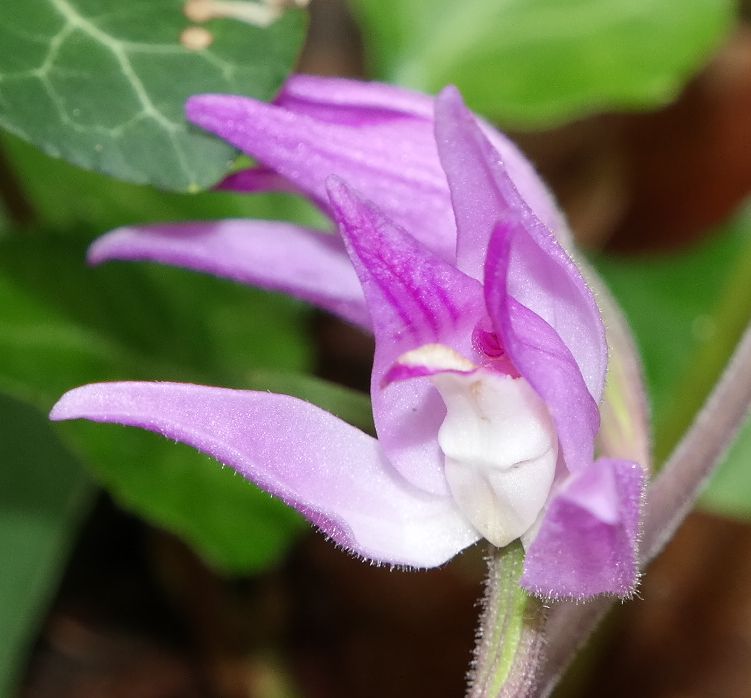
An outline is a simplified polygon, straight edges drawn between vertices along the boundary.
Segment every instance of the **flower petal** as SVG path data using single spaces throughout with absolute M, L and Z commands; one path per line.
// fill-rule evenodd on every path
M 446 181 L 438 160 L 430 118 L 390 111 L 387 119 L 382 109 L 365 119 L 348 124 L 323 120 L 309 108 L 300 112 L 242 97 L 227 95 L 199 95 L 189 99 L 186 107 L 189 120 L 223 138 L 276 172 L 314 200 L 325 209 L 327 202 L 325 182 L 329 175 L 335 174 L 344 178 L 359 190 L 368 192 L 369 197 L 394 220 L 406 228 L 446 259 L 453 259 L 455 251 L 455 230 Z
M 432 379 L 447 406 L 447 415 L 439 431 L 438 440 L 445 457 L 445 477 L 457 505 L 488 541 L 501 548 L 527 532 L 537 520 L 548 498 L 556 470 L 557 454 L 557 438 L 553 424 L 542 400 L 523 378 L 515 378 L 490 369 L 481 369 L 474 373 L 446 372 L 435 374 Z
M 596 444 L 596 453 L 603 457 L 634 461 L 644 466 L 649 473 L 651 468 L 652 448 L 650 413 L 643 369 L 635 342 L 623 313 L 606 287 L 594 273 L 589 278 L 597 295 L 605 320 L 608 344 L 610 349 L 607 379 L 602 401 L 600 405 L 601 425 Z
M 359 282 L 338 237 L 289 224 L 269 221 L 224 220 L 215 222 L 167 224 L 117 229 L 98 239 L 89 249 L 89 261 L 95 264 L 110 260 L 152 261 L 192 269 L 267 289 L 284 292 L 318 306 L 366 329 L 371 325 Z
M 262 165 L 245 169 L 232 173 L 219 183 L 216 188 L 222 190 L 246 193 L 273 192 L 283 192 L 299 194 L 302 192 L 290 182 L 270 168 Z
M 544 226 L 568 236 L 566 224 L 551 195 L 531 164 L 510 140 L 475 116 L 467 109 L 457 89 L 453 87 L 446 87 L 435 100 L 435 130 L 439 156 L 449 182 L 458 227 L 457 262 L 460 268 L 475 278 L 482 279 L 484 256 L 494 224 L 504 213 L 522 208 L 531 211 Z
M 548 226 L 554 217 L 549 197 L 540 183 L 529 174 L 519 174 L 511 169 L 512 161 L 505 152 L 502 157 L 489 141 L 455 89 L 449 87 L 436 99 L 436 134 L 440 157 L 450 185 L 458 229 L 457 248 L 457 266 L 475 278 L 482 278 L 483 266 L 495 224 L 513 213 L 538 245 L 534 254 L 515 256 L 508 273 L 509 293 L 552 326 L 574 356 L 595 402 L 601 399 L 607 362 L 607 349 L 603 325 L 595 300 L 574 263 L 557 241 Z
M 441 343 L 467 357 L 473 356 L 471 341 L 472 329 L 484 311 L 480 284 L 433 254 L 410 235 L 389 222 L 375 207 L 362 201 L 341 180 L 332 180 L 329 187 L 332 208 L 353 264 L 362 284 L 371 318 L 376 344 L 371 390 L 375 423 L 383 448 L 394 465 L 410 482 L 431 492 L 444 493 L 447 486 L 443 474 L 443 457 L 435 437 L 445 414 L 445 408 L 439 395 L 426 378 L 419 378 L 382 387 L 383 378 L 400 355 L 425 344 Z
M 376 440 L 317 407 L 290 396 L 176 383 L 106 383 L 83 386 L 64 395 L 49 415 L 56 420 L 80 418 L 140 427 L 185 443 L 233 467 L 237 472 L 297 509 L 336 542 L 354 553 L 375 561 L 422 567 L 439 565 L 476 540 L 478 535 L 457 511 L 451 499 L 428 496 L 407 484 L 387 462 Z
M 640 465 L 626 461 L 601 459 L 569 479 L 549 503 L 537 535 L 527 548 L 522 586 L 533 594 L 548 599 L 570 598 L 581 600 L 600 594 L 608 594 L 624 597 L 633 595 L 638 579 L 637 549 L 639 533 L 639 523 L 645 488 L 645 471 Z
M 504 347 L 515 366 L 543 399 L 554 421 L 567 468 L 572 472 L 587 468 L 591 463 L 594 451 L 594 440 L 599 428 L 599 410 L 586 385 L 571 351 L 550 324 L 511 295 L 510 277 L 512 268 L 522 266 L 517 259 L 542 254 L 536 242 L 517 218 L 497 224 L 488 254 L 486 270 L 485 298 L 489 314 Z
M 277 105 L 298 113 L 305 114 L 327 122 L 362 126 L 389 119 L 410 116 L 433 120 L 433 99 L 421 93 L 381 83 L 299 74 L 290 76 L 275 101 Z

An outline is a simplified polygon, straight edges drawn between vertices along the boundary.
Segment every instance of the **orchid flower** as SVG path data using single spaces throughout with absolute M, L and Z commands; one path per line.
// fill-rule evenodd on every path
M 467 111 L 456 89 L 448 88 L 436 99 L 381 85 L 298 77 L 291 80 L 274 106 L 235 96 L 199 95 L 188 102 L 189 118 L 251 154 L 262 165 L 233 176 L 224 186 L 256 191 L 278 188 L 303 192 L 334 218 L 340 237 L 282 223 L 237 221 L 121 229 L 101 238 L 91 249 L 91 259 L 147 259 L 206 271 L 301 297 L 373 332 L 376 343 L 371 389 L 377 440 L 305 401 L 284 395 L 171 383 L 102 383 L 77 388 L 63 396 L 50 414 L 53 419 L 81 418 L 141 427 L 188 444 L 218 459 L 302 513 L 337 544 L 368 560 L 420 568 L 440 565 L 482 537 L 500 547 L 520 538 L 526 550 L 522 587 L 539 597 L 584 599 L 599 594 L 628 596 L 637 582 L 637 547 L 645 474 L 640 464 L 611 458 L 593 459 L 608 358 L 604 327 L 594 297 L 555 233 L 567 244 L 565 226 L 548 192 L 516 147 Z

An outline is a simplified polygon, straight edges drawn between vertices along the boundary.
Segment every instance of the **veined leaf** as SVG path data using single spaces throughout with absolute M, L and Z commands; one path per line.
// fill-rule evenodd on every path
M 181 44 L 181 35 L 190 25 L 180 0 L 28 0 L 0 3 L 0 125 L 52 155 L 122 179 L 180 191 L 195 191 L 212 185 L 227 172 L 235 152 L 221 141 L 187 125 L 182 108 L 189 95 L 205 92 L 239 93 L 262 99 L 272 98 L 291 69 L 304 37 L 305 14 L 293 9 L 266 29 L 231 19 L 212 20 L 204 26 L 214 41 L 205 49 L 192 51 Z

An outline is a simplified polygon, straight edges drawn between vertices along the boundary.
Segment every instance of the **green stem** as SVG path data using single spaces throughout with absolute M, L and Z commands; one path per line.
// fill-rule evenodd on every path
M 526 594 L 519 585 L 523 570 L 524 550 L 518 541 L 502 549 L 491 547 L 488 557 L 488 572 L 480 622 L 478 629 L 474 660 L 467 698 L 518 698 L 535 695 L 537 682 L 536 672 L 544 641 L 542 630 L 545 619 L 545 610 L 539 602 Z

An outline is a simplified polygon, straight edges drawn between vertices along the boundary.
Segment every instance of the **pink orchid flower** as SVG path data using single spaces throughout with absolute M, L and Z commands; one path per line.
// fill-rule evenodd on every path
M 232 221 L 119 229 L 93 244 L 91 260 L 144 259 L 189 267 L 295 295 L 374 332 L 376 343 L 371 391 L 377 440 L 307 402 L 286 395 L 167 383 L 104 383 L 80 387 L 64 395 L 50 414 L 53 419 L 79 418 L 137 426 L 182 441 L 218 459 L 301 512 L 336 543 L 369 560 L 413 567 L 439 566 L 481 537 L 500 547 L 520 538 L 526 550 L 522 587 L 541 597 L 583 599 L 602 593 L 626 596 L 633 592 L 638 574 L 636 550 L 645 480 L 643 467 L 627 461 L 593 457 L 608 356 L 604 328 L 594 296 L 554 233 L 566 239 L 565 226 L 548 192 L 516 147 L 468 112 L 453 87 L 433 99 L 388 86 L 297 76 L 290 81 L 274 106 L 239 97 L 208 95 L 190 99 L 189 118 L 251 154 L 262 165 L 233 176 L 224 185 L 254 192 L 273 188 L 300 191 L 333 217 L 341 237 L 278 222 Z

